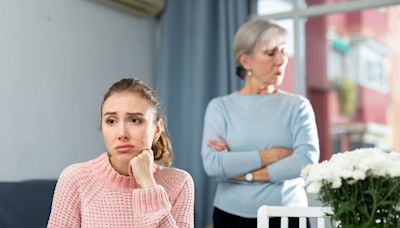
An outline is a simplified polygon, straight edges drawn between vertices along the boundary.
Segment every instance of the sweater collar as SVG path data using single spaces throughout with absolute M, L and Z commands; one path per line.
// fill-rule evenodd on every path
M 100 180 L 102 182 L 108 186 L 119 191 L 130 192 L 133 188 L 137 188 L 138 186 L 133 176 L 125 176 L 120 174 L 112 167 L 108 157 L 107 153 L 103 153 L 97 158 L 93 160 L 91 166 L 94 173 Z

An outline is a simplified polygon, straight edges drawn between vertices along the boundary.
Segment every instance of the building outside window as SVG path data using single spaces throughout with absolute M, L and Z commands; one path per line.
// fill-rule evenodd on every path
M 289 30 L 289 41 L 292 46 L 287 77 L 282 89 L 308 96 L 315 110 L 320 139 L 321 155 L 321 160 L 329 159 L 332 154 L 361 147 L 368 147 L 375 146 L 387 150 L 400 151 L 400 84 L 400 46 L 398 42 L 400 38 L 400 2 L 395 0 L 312 0 L 304 1 L 296 0 L 292 1 L 282 0 L 258 0 L 258 14 L 269 19 L 273 19 Z M 343 112 L 344 106 L 348 109 Z

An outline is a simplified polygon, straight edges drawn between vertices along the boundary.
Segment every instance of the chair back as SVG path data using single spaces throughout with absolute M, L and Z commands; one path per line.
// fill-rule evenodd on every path
M 325 228 L 325 218 L 328 218 L 327 214 L 331 212 L 331 208 L 327 207 L 293 207 L 275 206 L 271 206 L 263 205 L 258 209 L 257 220 L 257 228 L 269 228 L 269 217 L 281 217 L 281 228 L 288 228 L 288 217 L 294 217 L 299 218 L 299 228 L 307 228 L 307 218 L 317 218 L 318 228 Z

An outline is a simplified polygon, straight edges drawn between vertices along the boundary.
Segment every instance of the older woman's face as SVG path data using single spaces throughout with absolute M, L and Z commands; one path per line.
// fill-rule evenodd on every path
M 276 35 L 267 33 L 264 37 L 267 37 L 260 40 L 256 45 L 252 53 L 247 56 L 246 62 L 247 66 L 245 64 L 246 69 L 250 69 L 252 76 L 257 78 L 257 80 L 262 82 L 266 85 L 280 85 L 283 81 L 285 70 L 288 60 L 286 53 L 286 36 L 280 35 Z M 268 38 L 272 36 L 273 38 Z
M 161 130 L 159 123 L 155 123 L 155 115 L 154 110 L 148 101 L 135 93 L 127 92 L 113 94 L 104 102 L 102 110 L 102 130 L 104 141 L 109 153 L 111 154 L 111 163 L 117 163 L 117 166 L 127 166 L 131 158 L 139 154 L 144 149 L 150 148 L 153 140 Z

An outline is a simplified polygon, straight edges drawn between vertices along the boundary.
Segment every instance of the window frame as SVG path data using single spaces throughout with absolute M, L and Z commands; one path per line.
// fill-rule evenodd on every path
M 395 5 L 400 5 L 399 0 L 356 0 L 331 4 L 324 4 L 307 6 L 304 0 L 293 0 L 293 6 L 292 10 L 284 12 L 268 14 L 258 15 L 256 10 L 252 12 L 256 13 L 251 17 L 262 17 L 274 20 L 293 19 L 294 43 L 294 57 L 293 55 L 294 63 L 294 84 L 295 92 L 306 97 L 307 92 L 306 89 L 306 83 L 305 54 L 305 23 L 308 18 L 318 16 L 326 16 L 332 14 L 344 13 L 349 12 L 365 10 L 367 9 L 385 7 Z

